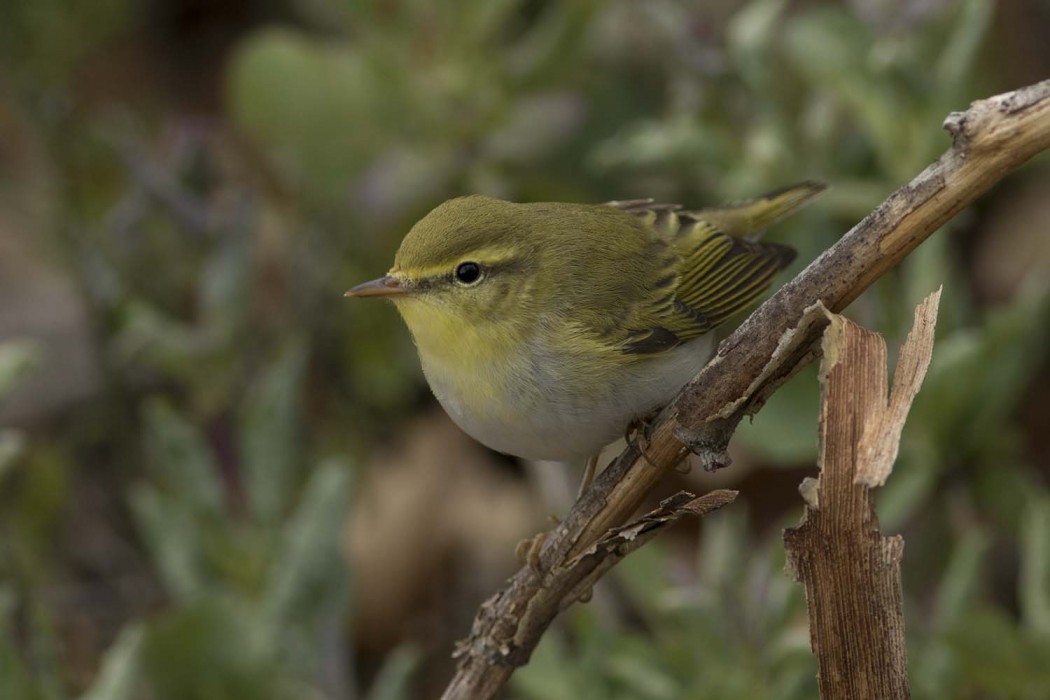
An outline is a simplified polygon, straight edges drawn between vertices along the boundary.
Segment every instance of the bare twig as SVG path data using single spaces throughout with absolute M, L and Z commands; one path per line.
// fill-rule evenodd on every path
M 594 583 L 625 556 L 653 538 L 662 530 L 686 516 L 701 517 L 733 501 L 738 492 L 729 490 L 716 490 L 699 498 L 686 492 L 681 492 L 663 501 L 657 509 L 628 525 L 612 529 L 604 536 L 583 551 L 546 572 L 536 572 L 544 581 L 535 595 L 527 598 L 527 605 L 515 622 L 517 629 L 516 634 L 527 638 L 535 634 L 538 638 L 558 611 L 579 600 L 589 598 Z M 481 655 L 491 657 L 497 663 L 513 654 L 518 647 L 507 646 L 489 647 L 485 638 L 473 636 L 460 643 L 455 655 L 470 657 Z M 517 595 L 513 584 L 484 604 L 478 614 L 479 618 L 500 612 L 504 597 Z
M 655 484 L 691 450 L 710 468 L 727 465 L 726 444 L 740 418 L 755 411 L 775 388 L 815 355 L 813 345 L 822 325 L 810 318 L 802 322 L 805 309 L 820 300 L 831 311 L 840 311 L 950 218 L 1014 169 L 1050 145 L 1050 80 L 974 103 L 967 112 L 950 114 L 944 125 L 953 136 L 953 145 L 942 157 L 893 195 L 752 314 L 720 347 L 717 355 L 663 412 L 653 429 L 644 460 L 635 446 L 628 447 L 595 481 L 545 541 L 538 557 L 538 570 L 527 566 L 512 577 L 506 588 L 482 605 L 468 640 L 461 647 L 460 666 L 444 698 L 493 698 L 515 669 L 527 659 L 560 606 L 544 606 L 542 616 L 528 615 L 534 599 L 559 583 L 551 573 L 601 539 L 607 531 L 626 522 Z
M 917 307 L 913 330 L 902 347 L 892 393 L 887 397 L 886 345 L 881 336 L 861 328 L 841 316 L 829 314 L 830 324 L 823 336 L 823 359 L 821 364 L 820 475 L 818 483 L 809 482 L 804 497 L 808 503 L 801 525 L 784 533 L 789 569 L 805 586 L 810 625 L 811 644 L 817 660 L 821 698 L 885 698 L 889 700 L 909 698 L 900 569 L 904 541 L 899 536 L 886 538 L 880 534 L 870 488 L 885 482 L 895 457 L 905 418 L 928 367 L 933 350 L 933 334 L 940 294 L 938 290 Z

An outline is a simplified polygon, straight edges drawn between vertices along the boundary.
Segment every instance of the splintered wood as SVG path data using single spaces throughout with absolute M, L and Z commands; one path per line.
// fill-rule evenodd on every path
M 909 698 L 900 575 L 903 541 L 901 537 L 882 537 L 870 489 L 885 482 L 896 456 L 905 419 L 930 362 L 940 289 L 918 306 L 911 334 L 901 349 L 892 392 L 888 391 L 885 341 L 878 334 L 864 329 L 838 315 L 828 314 L 830 323 L 823 337 L 823 359 L 821 364 L 820 475 L 816 483 L 805 484 L 806 511 L 799 527 L 784 531 L 789 570 L 805 586 L 810 626 L 811 646 L 817 659 L 820 694 L 824 700 L 868 698 L 890 699 Z

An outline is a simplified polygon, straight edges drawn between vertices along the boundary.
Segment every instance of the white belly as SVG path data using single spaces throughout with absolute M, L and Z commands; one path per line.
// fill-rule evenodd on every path
M 530 459 L 573 461 L 586 459 L 621 436 L 630 422 L 667 403 L 706 363 L 712 351 L 712 340 L 708 335 L 663 354 L 647 358 L 620 372 L 616 380 L 588 387 L 586 399 L 579 396 L 579 388 L 572 392 L 557 367 L 545 360 L 542 352 L 532 354 L 532 372 L 505 388 L 490 411 L 479 405 L 476 396 L 462 396 L 456 385 L 441 378 L 449 376 L 438 367 L 424 365 L 424 370 L 434 394 L 450 416 L 464 431 L 483 444 L 499 452 Z

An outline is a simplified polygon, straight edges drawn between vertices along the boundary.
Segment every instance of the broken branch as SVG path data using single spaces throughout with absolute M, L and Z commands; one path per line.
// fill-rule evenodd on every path
M 892 469 L 905 419 L 932 357 L 933 335 L 940 294 L 938 290 L 917 307 L 912 331 L 902 348 L 891 394 L 887 395 L 886 345 L 882 337 L 838 315 L 828 314 L 830 324 L 823 336 L 823 359 L 821 363 L 820 476 L 815 485 L 809 480 L 804 497 L 808 503 L 800 526 L 784 532 L 789 571 L 805 586 L 812 649 L 817 659 L 820 694 L 824 698 L 876 698 L 901 699 L 909 697 L 900 568 L 904 542 L 900 536 L 885 538 L 880 533 L 871 488 L 882 484 Z

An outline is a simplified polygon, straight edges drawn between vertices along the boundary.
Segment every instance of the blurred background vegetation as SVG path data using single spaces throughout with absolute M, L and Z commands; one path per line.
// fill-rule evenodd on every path
M 0 698 L 58 700 L 305 698 L 388 700 L 435 696 L 453 667 L 448 655 L 479 603 L 514 569 L 513 546 L 566 508 L 574 475 L 489 454 L 458 432 L 428 397 L 409 337 L 389 305 L 347 302 L 341 291 L 385 270 L 404 231 L 448 196 L 479 192 L 516 200 L 598 201 L 644 196 L 701 206 L 813 177 L 833 185 L 820 202 L 770 234 L 800 249 L 796 271 L 948 146 L 941 119 L 973 100 L 1050 76 L 1047 0 L 854 0 L 847 2 L 632 0 L 6 0 L 0 15 Z M 934 364 L 905 431 L 901 461 L 879 500 L 884 531 L 903 533 L 911 680 L 916 698 L 1046 698 L 1050 675 L 1050 165 L 1044 156 L 1006 180 L 851 307 L 849 315 L 899 343 L 918 299 L 945 284 Z M 555 627 L 508 692 L 518 699 L 812 698 L 817 694 L 801 589 L 784 577 L 780 531 L 802 513 L 795 486 L 815 469 L 817 383 L 811 370 L 793 380 L 735 440 L 735 465 L 722 473 L 684 475 L 666 491 L 733 485 L 743 496 L 733 507 L 639 552 Z

